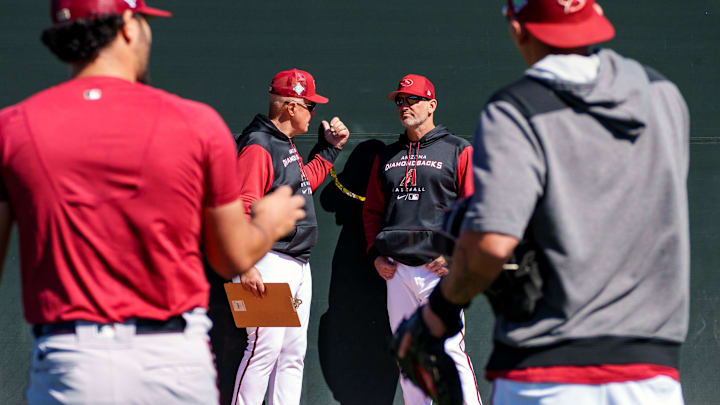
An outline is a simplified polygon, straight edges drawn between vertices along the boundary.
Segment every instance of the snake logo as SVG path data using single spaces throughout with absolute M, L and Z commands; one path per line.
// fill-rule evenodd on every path
M 400 186 L 403 187 L 407 187 L 416 186 L 416 169 L 414 168 L 410 169 L 400 182 Z
M 564 8 L 565 15 L 574 13 L 581 10 L 586 6 L 587 0 L 557 0 L 558 4 Z

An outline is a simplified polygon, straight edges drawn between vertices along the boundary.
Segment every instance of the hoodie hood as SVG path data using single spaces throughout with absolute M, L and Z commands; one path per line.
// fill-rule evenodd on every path
M 590 114 L 618 135 L 631 138 L 635 138 L 642 134 L 648 120 L 650 100 L 649 79 L 642 65 L 632 60 L 623 57 L 608 49 L 602 49 L 589 56 L 575 55 L 548 55 L 527 70 L 526 75 L 540 81 L 557 91 L 558 95 L 573 108 Z
M 289 143 L 290 139 L 273 124 L 268 117 L 262 114 L 257 114 L 253 119 L 251 123 L 242 131 L 242 133 L 236 136 L 236 142 L 242 137 L 246 136 L 251 133 L 258 132 L 266 133 L 271 135 L 277 138 L 285 141 Z
M 446 136 L 451 134 L 445 126 L 440 124 L 433 129 L 427 133 L 420 139 L 419 143 L 419 147 L 422 148 L 434 143 L 440 139 Z M 406 145 L 412 143 L 416 143 L 410 141 L 407 135 L 406 131 L 399 136 L 399 142 Z

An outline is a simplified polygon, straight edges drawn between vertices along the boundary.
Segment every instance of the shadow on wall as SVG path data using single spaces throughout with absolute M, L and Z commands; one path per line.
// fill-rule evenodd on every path
M 388 342 L 391 335 L 386 307 L 386 284 L 377 274 L 366 255 L 362 216 L 363 202 L 344 195 L 332 182 L 323 189 L 320 198 L 321 205 L 326 211 L 335 213 L 336 222 L 341 228 L 333 258 L 329 295 L 329 308 L 320 320 L 318 346 L 321 365 L 324 377 L 335 399 L 343 405 L 363 404 L 389 405 L 393 403 L 398 377 L 398 369 L 388 350 Z M 364 196 L 373 160 L 384 145 L 380 140 L 370 140 L 358 144 L 348 158 L 343 171 L 337 175 L 341 183 L 348 189 Z
M 206 262 L 205 269 L 207 278 L 210 284 L 210 295 L 208 315 L 213 322 L 213 326 L 209 333 L 218 377 L 217 383 L 220 393 L 221 404 L 229 404 L 232 400 L 235 378 L 247 344 L 247 334 L 245 328 L 236 328 L 223 285 L 228 281 L 216 274 Z

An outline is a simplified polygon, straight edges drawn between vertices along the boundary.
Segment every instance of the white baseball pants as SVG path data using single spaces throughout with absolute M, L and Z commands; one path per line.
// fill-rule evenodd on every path
M 653 378 L 644 380 L 592 385 L 588 384 L 532 383 L 519 382 L 503 379 L 495 379 L 493 386 L 492 405 L 499 405 L 653 405 L 684 405 L 680 382 L 668 376 L 658 376 Z
M 427 302 L 430 294 L 438 283 L 441 278 L 423 266 L 412 267 L 397 262 L 397 269 L 393 278 L 387 281 L 387 305 L 390 324 L 392 332 L 396 331 L 403 319 L 410 317 L 419 307 Z M 446 340 L 445 345 L 446 352 L 455 362 L 461 381 L 465 405 L 482 405 L 473 368 L 469 357 L 465 352 L 464 338 L 465 334 L 465 327 L 456 335 Z M 433 402 L 424 395 L 422 391 L 407 379 L 401 377 L 401 385 L 405 405 L 428 405 Z
M 283 254 L 270 251 L 255 265 L 266 283 L 287 282 L 294 297 L 301 300 L 298 311 L 301 327 L 275 327 L 247 328 L 248 344 L 237 373 L 232 405 L 261 405 L 268 390 L 268 405 L 299 405 L 301 395 L 305 354 L 307 345 L 307 332 L 312 294 L 312 283 L 310 265 Z M 237 277 L 234 282 L 240 282 Z
M 26 395 L 29 405 L 143 405 L 166 404 L 203 405 L 219 403 L 219 393 L 216 387 L 216 373 L 209 345 L 208 332 L 212 324 L 203 308 L 182 314 L 187 323 L 184 332 L 174 332 L 143 334 L 135 334 L 135 326 L 132 321 L 107 325 L 88 322 L 77 322 L 74 333 L 44 336 L 35 340 L 30 371 L 30 380 Z

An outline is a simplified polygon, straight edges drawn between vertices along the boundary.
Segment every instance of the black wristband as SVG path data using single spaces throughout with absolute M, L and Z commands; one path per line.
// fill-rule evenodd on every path
M 462 309 L 467 308 L 470 303 L 460 305 L 452 303 L 445 298 L 441 291 L 439 283 L 438 285 L 431 294 L 428 303 L 431 310 L 441 319 L 447 330 L 445 337 L 453 336 L 462 330 L 463 325 L 461 317 L 461 313 Z

